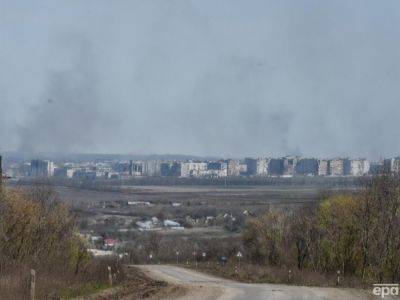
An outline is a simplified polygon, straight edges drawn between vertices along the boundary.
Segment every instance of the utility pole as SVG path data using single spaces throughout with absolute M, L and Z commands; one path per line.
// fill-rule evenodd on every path
M 3 180 L 3 176 L 2 163 L 2 157 L 0 154 L 0 182 L 1 184 Z
M 30 296 L 31 300 L 35 300 L 35 294 L 36 278 L 36 273 L 34 269 L 31 269 L 30 273 L 31 275 L 30 292 Z
M 2 161 L 2 157 L 0 154 L 0 192 L 2 192 L 3 186 L 3 176 Z

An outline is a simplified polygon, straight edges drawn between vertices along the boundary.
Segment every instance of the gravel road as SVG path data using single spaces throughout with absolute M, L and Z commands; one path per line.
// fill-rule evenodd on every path
M 180 299 L 246 299 L 259 300 L 272 299 L 285 300 L 294 299 L 298 300 L 323 299 L 378 299 L 379 297 L 373 296 L 371 292 L 353 289 L 307 287 L 272 284 L 246 284 L 224 279 L 187 269 L 168 265 L 143 265 L 138 267 L 145 272 L 145 274 L 153 278 L 184 286 L 189 292 Z

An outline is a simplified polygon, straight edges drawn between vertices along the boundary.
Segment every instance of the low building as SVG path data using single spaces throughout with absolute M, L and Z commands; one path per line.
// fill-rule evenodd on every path
M 97 178 L 102 178 L 106 179 L 108 178 L 112 178 L 112 175 L 117 174 L 119 179 L 119 173 L 113 172 L 112 173 L 111 168 L 106 167 L 102 166 L 86 165 L 88 166 L 83 166 L 79 168 L 74 168 L 73 177 L 74 178 L 79 179 L 94 180 Z
M 104 248 L 107 249 L 114 249 L 116 246 L 118 242 L 114 239 L 109 238 L 104 240 Z

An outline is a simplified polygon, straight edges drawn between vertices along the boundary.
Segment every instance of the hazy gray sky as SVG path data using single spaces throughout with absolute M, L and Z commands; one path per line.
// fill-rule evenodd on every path
M 154 153 L 175 153 L 228 156 L 301 154 L 308 156 L 330 156 L 345 155 L 375 158 L 399 154 L 400 146 L 400 1 L 281 1 L 183 0 L 97 1 L 32 1 L 0 0 L 0 149 L 49 152 Z

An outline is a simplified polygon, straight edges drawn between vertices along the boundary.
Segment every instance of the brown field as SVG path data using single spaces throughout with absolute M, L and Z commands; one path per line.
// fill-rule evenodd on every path
M 257 216 L 271 209 L 282 210 L 294 209 L 309 201 L 318 201 L 328 193 L 336 193 L 338 189 L 321 189 L 317 187 L 302 187 L 286 186 L 282 187 L 268 186 L 221 187 L 217 186 L 127 186 L 108 187 L 103 191 L 60 186 L 53 187 L 61 200 L 70 204 L 76 212 L 83 231 L 92 229 L 95 233 L 104 232 L 109 234 L 118 232 L 117 237 L 126 237 L 130 233 L 138 231 L 135 225 L 136 221 L 144 221 L 154 217 L 175 220 L 185 223 L 185 231 L 174 231 L 162 229 L 157 232 L 169 236 L 174 235 L 185 236 L 212 237 L 236 235 L 243 225 L 248 217 Z M 228 223 L 226 215 L 236 219 L 234 229 L 227 230 Z M 128 202 L 136 202 L 147 202 L 143 205 L 129 205 Z M 212 223 L 204 223 L 207 217 L 215 218 Z M 182 221 L 188 219 L 192 220 L 193 225 Z

